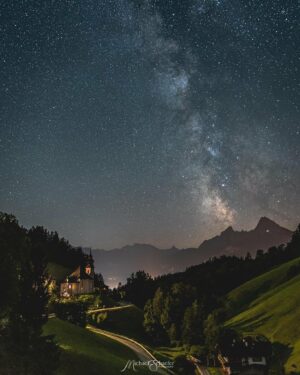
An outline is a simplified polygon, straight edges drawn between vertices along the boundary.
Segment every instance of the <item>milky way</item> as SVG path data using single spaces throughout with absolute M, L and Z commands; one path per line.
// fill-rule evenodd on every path
M 39 2 L 30 0 L 19 2 L 1 2 L 0 79 L 1 100 L 0 105 L 0 210 L 15 213 L 24 226 L 41 225 L 57 231 L 76 245 L 109 248 L 135 242 L 151 243 L 160 246 L 194 246 L 229 226 L 248 229 L 255 225 L 260 216 L 268 216 L 293 230 L 299 221 L 300 203 L 299 195 L 300 173 L 299 162 L 300 140 L 299 107 L 299 6 L 297 1 L 193 0 L 130 1 L 124 0 Z

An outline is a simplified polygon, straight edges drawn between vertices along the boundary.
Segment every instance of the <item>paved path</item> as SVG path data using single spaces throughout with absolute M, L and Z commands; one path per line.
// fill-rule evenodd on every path
M 128 305 L 112 307 L 102 308 L 91 310 L 90 309 L 87 313 L 89 314 L 98 313 L 103 313 L 111 311 L 116 311 L 125 309 L 133 306 L 133 304 L 128 304 Z
M 144 362 L 153 361 L 158 362 L 158 360 L 142 345 L 136 341 L 124 336 L 120 335 L 94 327 L 88 324 L 87 329 L 97 334 L 99 334 L 108 337 L 113 340 L 117 341 L 133 350 L 139 359 L 139 360 Z M 155 373 L 167 375 L 171 373 L 172 372 L 164 368 L 158 368 L 158 371 Z
M 190 355 L 187 358 L 195 365 L 197 374 L 200 375 L 210 375 L 210 373 L 207 368 L 200 364 L 199 360 L 196 358 Z
M 199 375 L 210 375 L 209 370 L 208 372 L 207 368 L 204 367 L 199 365 L 196 365 L 197 371 Z

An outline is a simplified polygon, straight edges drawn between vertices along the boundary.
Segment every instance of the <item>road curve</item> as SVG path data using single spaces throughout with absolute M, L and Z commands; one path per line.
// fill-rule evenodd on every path
M 158 362 L 158 360 L 142 345 L 136 341 L 124 336 L 120 335 L 94 327 L 90 325 L 89 324 L 86 328 L 92 332 L 105 336 L 122 344 L 128 347 L 133 351 L 134 351 L 137 356 L 139 360 L 144 362 L 153 361 Z M 157 372 L 157 373 L 166 375 L 172 373 L 171 371 L 166 369 L 167 368 L 159 368 Z

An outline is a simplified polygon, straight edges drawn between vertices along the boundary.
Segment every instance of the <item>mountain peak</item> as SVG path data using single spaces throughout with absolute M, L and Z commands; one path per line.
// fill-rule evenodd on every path
M 233 233 L 234 231 L 232 226 L 230 226 L 222 232 L 221 235 Z
M 255 254 L 258 249 L 266 250 L 273 246 L 277 246 L 283 243 L 286 243 L 291 240 L 292 232 L 282 227 L 266 217 L 261 217 L 255 229 L 247 231 L 243 230 L 235 230 L 230 226 L 226 228 L 222 233 L 202 242 L 198 249 L 192 248 L 179 250 L 174 247 L 162 250 L 151 245 L 143 244 L 136 244 L 109 251 L 93 251 L 97 273 L 99 269 L 105 280 L 111 287 L 115 287 L 120 280 L 123 284 L 127 277 L 132 273 L 142 269 L 154 277 L 159 275 L 183 271 L 187 268 L 204 262 L 214 257 L 219 257 L 223 255 L 232 256 L 245 256 L 247 252 Z
M 279 225 L 270 219 L 266 217 L 261 217 L 255 229 L 258 230 L 256 229 L 264 230 L 268 230 L 273 227 L 279 227 Z

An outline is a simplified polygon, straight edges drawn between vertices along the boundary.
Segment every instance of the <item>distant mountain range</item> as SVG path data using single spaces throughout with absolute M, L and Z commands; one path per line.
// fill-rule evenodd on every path
M 95 263 L 96 272 L 101 272 L 106 283 L 111 287 L 115 286 L 120 282 L 125 282 L 127 277 L 133 272 L 140 270 L 144 270 L 153 276 L 176 272 L 180 271 L 184 271 L 187 267 L 201 263 L 214 256 L 227 255 L 245 256 L 249 251 L 252 255 L 259 249 L 266 250 L 269 248 L 289 241 L 293 232 L 282 227 L 273 221 L 265 217 L 262 217 L 255 228 L 249 231 L 236 231 L 230 226 L 219 235 L 203 242 L 198 248 L 178 249 L 174 247 L 169 249 L 159 249 L 151 245 L 145 244 L 140 244 L 128 245 L 118 249 L 108 250 L 92 250 Z

